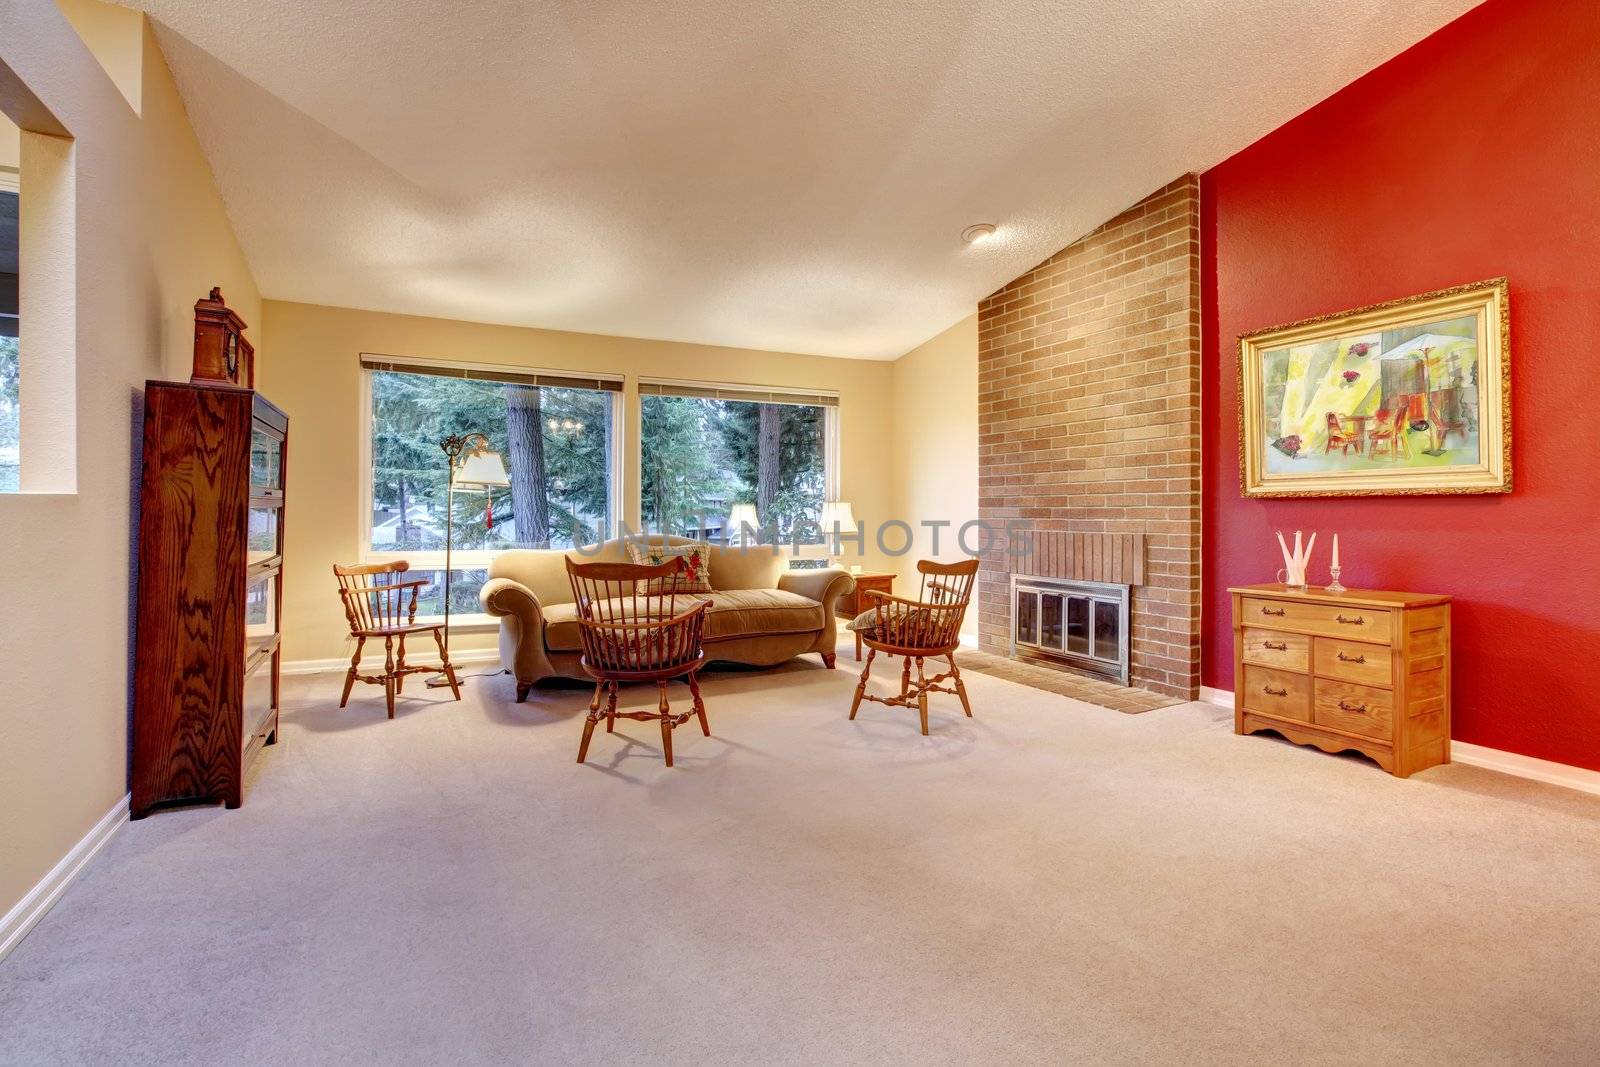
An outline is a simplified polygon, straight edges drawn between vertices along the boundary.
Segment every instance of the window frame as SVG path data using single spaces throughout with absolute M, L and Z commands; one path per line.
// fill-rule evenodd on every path
M 637 378 L 640 406 L 640 423 L 638 448 L 639 470 L 643 471 L 645 445 L 642 429 L 642 404 L 647 394 L 642 391 L 644 386 L 663 386 L 686 391 L 705 391 L 700 398 L 741 400 L 740 395 L 724 396 L 719 394 L 744 394 L 750 398 L 742 402 L 760 403 L 762 397 L 801 397 L 827 399 L 833 402 L 805 405 L 795 400 L 767 401 L 802 406 L 819 406 L 824 408 L 823 444 L 824 462 L 824 501 L 839 500 L 841 455 L 840 442 L 840 409 L 843 402 L 840 391 L 805 387 L 785 387 L 646 376 Z M 786 545 L 788 557 L 796 559 L 830 559 L 828 542 L 824 541 L 814 544 Z M 633 487 L 642 527 L 644 511 L 642 472 L 639 485 Z
M 621 383 L 624 388 L 606 391 L 610 397 L 613 441 L 610 458 L 608 510 L 620 519 L 626 495 L 623 481 L 628 434 L 625 416 L 626 379 L 624 375 L 461 360 L 389 355 L 362 351 L 357 358 L 360 377 L 358 427 L 360 485 L 358 495 L 357 529 L 360 544 L 358 558 L 361 563 L 381 563 L 405 560 L 416 570 L 444 570 L 446 554 L 444 550 L 391 551 L 372 548 L 373 483 L 372 376 L 377 370 L 364 364 L 368 360 L 442 369 L 589 379 Z M 452 570 L 485 569 L 499 553 L 513 549 L 454 549 L 449 553 Z M 451 626 L 493 625 L 497 620 L 485 613 L 452 612 Z M 442 619 L 443 615 L 423 616 L 417 618 Z M 442 450 L 438 460 L 445 462 Z

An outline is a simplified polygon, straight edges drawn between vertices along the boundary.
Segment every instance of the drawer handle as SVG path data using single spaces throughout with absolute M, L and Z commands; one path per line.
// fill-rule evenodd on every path
M 1279 651 L 1287 651 L 1288 647 L 1286 643 L 1281 643 L 1269 641 L 1264 641 L 1263 646 L 1266 650 Z
M 1336 615 L 1336 622 L 1349 625 L 1364 625 L 1365 621 L 1363 616 L 1358 616 L 1351 618 L 1347 618 L 1342 614 Z
M 1262 690 L 1265 694 L 1277 697 L 1284 697 L 1288 695 L 1288 689 L 1275 689 L 1269 685 L 1265 685 Z
M 1352 705 L 1341 699 L 1338 704 L 1340 710 L 1353 713 L 1366 713 L 1367 709 L 1367 705 L 1363 704 L 1357 705 Z
M 1356 664 L 1362 664 L 1366 663 L 1364 654 L 1360 654 L 1354 657 L 1350 657 L 1341 651 L 1337 655 L 1337 659 L 1341 662 Z
M 1280 608 L 1274 609 L 1263 606 L 1261 609 L 1262 615 L 1281 617 L 1286 615 L 1286 609 Z

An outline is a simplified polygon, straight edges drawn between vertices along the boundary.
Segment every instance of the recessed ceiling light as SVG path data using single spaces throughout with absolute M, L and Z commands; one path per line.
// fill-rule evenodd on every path
M 978 223 L 966 227 L 961 234 L 961 239 L 968 244 L 975 244 L 983 242 L 991 238 L 996 233 L 996 225 L 989 223 Z

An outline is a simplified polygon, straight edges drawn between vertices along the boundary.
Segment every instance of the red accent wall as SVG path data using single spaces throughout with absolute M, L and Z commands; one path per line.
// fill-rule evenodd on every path
M 1273 530 L 1321 532 L 1312 580 L 1325 573 L 1327 539 L 1340 532 L 1346 585 L 1449 593 L 1454 596 L 1454 739 L 1600 770 L 1600 4 L 1592 0 L 1490 0 L 1202 176 L 1203 399 L 1203 684 L 1233 688 L 1229 586 L 1268 580 L 1279 565 Z M 1505 496 L 1249 501 L 1239 491 L 1237 337 L 1254 329 L 1500 275 L 1510 280 L 1514 493 Z

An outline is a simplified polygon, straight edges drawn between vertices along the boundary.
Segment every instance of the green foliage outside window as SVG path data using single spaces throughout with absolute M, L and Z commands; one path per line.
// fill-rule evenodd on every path
M 484 433 L 506 461 L 512 486 L 489 493 L 456 492 L 454 548 L 470 550 L 518 547 L 563 548 L 591 542 L 613 525 L 608 510 L 611 435 L 611 395 L 597 390 L 545 388 L 390 371 L 371 372 L 372 395 L 373 515 L 370 548 L 381 551 L 444 550 L 448 470 L 439 441 L 450 434 Z M 519 428 L 515 440 L 509 430 L 513 423 Z
M 765 525 L 776 525 L 780 541 L 790 541 L 799 522 L 803 541 L 814 540 L 808 524 L 818 521 L 826 492 L 825 449 L 825 409 L 819 406 L 775 404 L 680 396 L 645 396 L 641 398 L 642 516 L 645 528 L 698 537 L 718 529 L 734 503 L 754 503 Z
M 18 338 L 0 336 L 0 492 L 13 492 L 19 489 L 19 365 Z
M 371 550 L 383 552 L 443 551 L 446 531 L 447 466 L 438 442 L 447 435 L 483 432 L 505 459 L 512 486 L 492 492 L 455 493 L 454 549 L 573 548 L 615 534 L 620 517 L 608 511 L 613 447 L 612 394 L 596 390 L 550 388 L 393 371 L 370 373 L 372 473 Z M 755 503 L 765 524 L 776 524 L 779 539 L 812 541 L 826 491 L 824 407 L 654 395 L 641 398 L 641 512 L 645 529 L 705 537 L 724 535 L 726 514 L 733 503 Z M 479 566 L 457 569 L 452 577 L 451 612 L 474 613 L 486 572 Z M 434 580 L 419 602 L 419 615 L 439 614 L 443 606 L 443 571 L 417 571 Z

